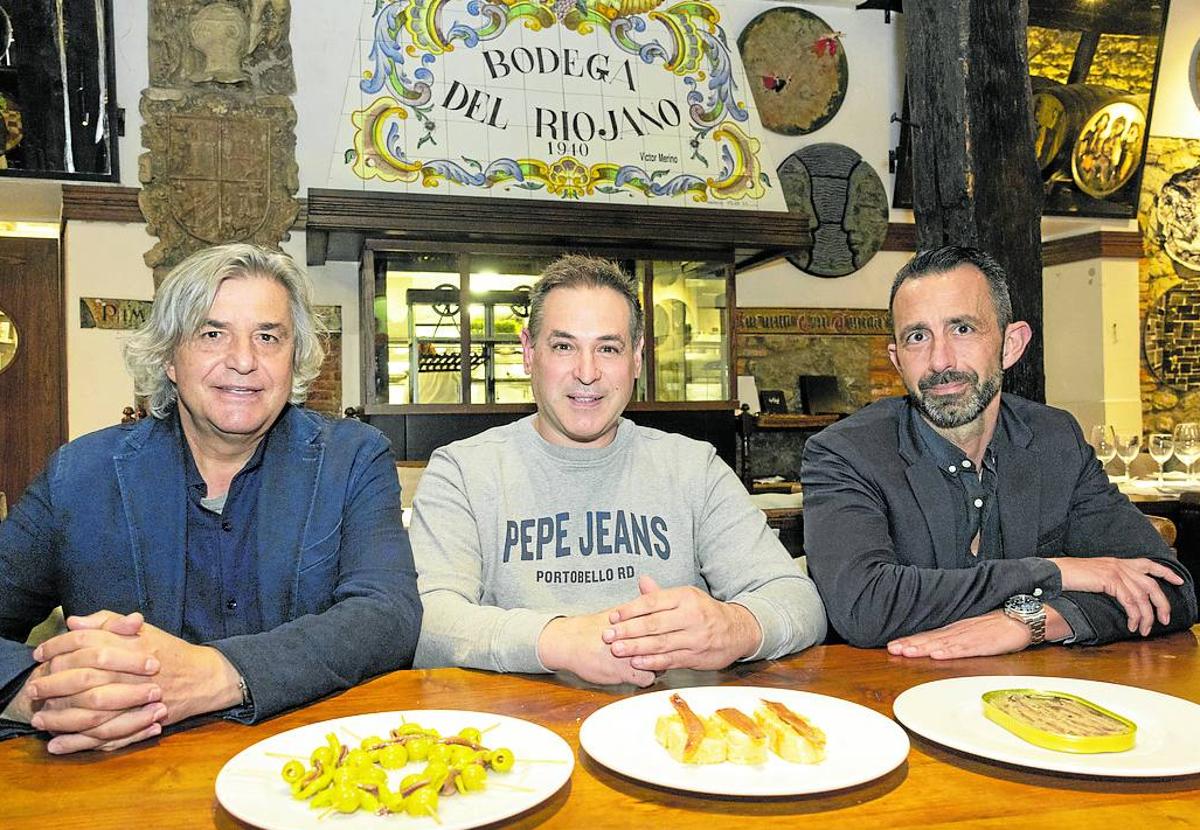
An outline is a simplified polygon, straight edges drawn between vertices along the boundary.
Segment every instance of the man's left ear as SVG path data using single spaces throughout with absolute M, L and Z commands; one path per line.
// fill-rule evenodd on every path
M 637 344 L 635 354 L 635 370 L 634 374 L 635 378 L 639 378 L 642 369 L 644 357 L 644 338 L 640 338 Z
M 1022 356 L 1032 338 L 1032 330 L 1028 323 L 1023 321 L 1017 321 L 1009 324 L 1005 330 L 1002 349 L 1002 369 L 1006 370 L 1016 364 Z

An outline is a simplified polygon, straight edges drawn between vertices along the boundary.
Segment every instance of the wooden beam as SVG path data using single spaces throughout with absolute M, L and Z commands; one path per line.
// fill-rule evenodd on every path
M 62 217 L 64 221 L 73 220 L 101 221 L 131 223 L 145 223 L 138 201 L 140 190 L 136 187 L 62 185 Z
M 1035 152 L 1026 42 L 1027 0 L 906 0 L 910 116 L 913 122 L 913 198 L 918 248 L 927 249 L 952 244 L 978 247 L 991 253 L 1007 269 L 1016 319 L 1029 321 L 1035 334 L 1022 360 L 1006 373 L 1005 388 L 1034 400 L 1044 400 L 1045 381 L 1042 354 L 1042 274 L 1040 224 L 1042 188 Z
M 309 191 L 308 228 L 330 232 L 329 257 L 335 256 L 336 237 L 349 232 L 372 238 L 506 242 L 558 245 L 570 249 L 604 245 L 683 249 L 706 251 L 737 250 L 739 260 L 763 250 L 782 252 L 811 248 L 813 236 L 803 215 L 780 211 L 748 211 L 700 207 L 692 208 L 620 205 L 528 199 L 466 197 L 314 189 Z

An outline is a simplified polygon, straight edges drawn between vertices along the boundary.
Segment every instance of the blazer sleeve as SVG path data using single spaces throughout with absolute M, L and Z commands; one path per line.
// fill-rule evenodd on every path
M 22 688 L 24 680 L 35 664 L 30 647 L 23 644 L 33 626 L 43 621 L 58 602 L 55 587 L 57 520 L 52 504 L 49 477 L 57 455 L 52 458 L 45 471 L 32 482 L 6 520 L 0 523 L 0 710 L 4 709 Z M 29 725 L 0 720 L 0 739 L 35 732 Z
M 239 707 L 227 715 L 230 719 L 251 723 L 354 685 L 371 676 L 410 666 L 422 618 L 409 539 L 402 523 L 400 489 L 389 442 L 380 434 L 362 445 L 352 466 L 342 518 L 339 569 L 332 605 L 320 613 L 302 616 L 266 632 L 232 637 L 208 643 L 222 652 L 245 678 L 254 703 L 249 711 Z
M 846 443 L 840 437 L 831 441 L 825 432 L 806 441 L 801 475 L 804 495 L 804 542 L 809 568 L 825 602 L 832 626 L 852 645 L 877 648 L 898 637 L 938 628 L 963 618 L 984 614 L 999 608 L 1010 595 L 1041 589 L 1047 599 L 1059 596 L 1062 578 L 1056 565 L 1034 556 L 983 561 L 970 568 L 951 569 L 916 566 L 896 551 L 890 521 L 889 506 L 881 489 L 834 443 Z M 924 521 L 919 515 L 908 520 Z
M 1163 580 L 1157 580 L 1171 607 L 1170 621 L 1164 625 L 1156 619 L 1150 635 L 1187 629 L 1197 621 L 1197 601 L 1193 576 L 1179 561 L 1147 519 L 1109 480 L 1074 420 L 1070 419 L 1079 460 L 1079 475 L 1074 485 L 1066 532 L 1061 553 L 1041 551 L 1046 556 L 1148 558 L 1173 570 L 1185 580 L 1178 587 Z M 1099 644 L 1141 636 L 1128 630 L 1126 613 L 1118 601 L 1107 594 L 1067 591 L 1062 594 L 1074 603 L 1092 629 L 1092 637 L 1075 641 L 1079 645 Z

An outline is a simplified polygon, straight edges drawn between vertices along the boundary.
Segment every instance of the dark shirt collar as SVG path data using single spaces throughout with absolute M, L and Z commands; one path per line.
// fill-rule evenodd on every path
M 957 473 L 974 466 L 963 450 L 937 432 L 925 419 L 910 398 L 906 398 L 908 414 L 909 431 L 914 444 L 928 454 L 934 462 L 943 472 Z M 1003 454 L 1010 444 L 1010 421 L 1013 417 L 1006 407 L 1001 406 L 995 430 L 984 455 L 984 466 L 994 468 L 997 455 Z
M 180 444 L 184 462 L 185 482 L 188 488 L 201 488 L 201 496 L 205 494 L 207 485 L 199 471 L 190 447 L 183 430 L 178 412 L 178 406 L 168 418 Z M 256 469 L 261 465 L 267 445 L 282 419 L 281 417 L 273 425 L 256 447 L 253 454 L 240 471 L 236 474 L 235 478 Z

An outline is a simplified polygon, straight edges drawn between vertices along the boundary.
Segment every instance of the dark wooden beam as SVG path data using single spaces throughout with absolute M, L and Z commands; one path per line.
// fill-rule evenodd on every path
M 1035 155 L 1026 41 L 1026 0 L 906 0 L 910 116 L 913 122 L 913 197 L 918 248 L 927 249 L 949 244 L 976 246 L 993 254 L 1008 271 L 1015 317 L 1030 322 L 1035 334 L 1022 360 L 1006 373 L 1005 387 L 1033 400 L 1044 400 L 1045 385 L 1042 342 L 1041 181 Z
M 1142 235 L 1136 231 L 1097 231 L 1043 242 L 1042 251 L 1043 267 L 1051 267 L 1068 263 L 1093 259 L 1140 259 L 1143 254 Z
M 339 237 L 407 240 L 539 244 L 579 249 L 595 246 L 637 245 L 641 249 L 665 248 L 712 252 L 734 250 L 739 261 L 765 251 L 777 253 L 811 248 L 813 236 L 803 215 L 780 211 L 750 211 L 713 208 L 658 207 L 523 199 L 462 197 L 396 193 L 310 189 L 306 227 L 329 233 L 328 257 L 333 258 L 347 250 L 339 246 Z
M 138 202 L 140 191 L 137 187 L 62 185 L 62 217 L 64 221 L 79 220 L 138 223 L 145 221 Z
M 1163 14 L 1166 0 L 1028 0 L 1030 25 L 1064 30 L 1132 35 L 1160 35 L 1163 27 Z
M 1100 34 L 1096 32 L 1082 32 L 1076 50 L 1068 77 L 1067 83 L 1071 85 L 1085 83 L 1088 76 L 1100 41 Z

